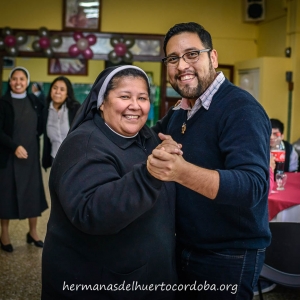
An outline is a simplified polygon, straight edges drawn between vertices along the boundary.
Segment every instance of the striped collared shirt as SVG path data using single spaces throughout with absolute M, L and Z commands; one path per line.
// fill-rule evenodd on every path
M 60 146 L 63 141 L 66 137 L 69 130 L 68 108 L 67 107 L 65 102 L 58 111 L 53 107 L 53 103 L 51 100 L 49 108 L 49 112 L 47 122 L 47 134 L 50 140 L 52 146 L 51 149 L 51 155 L 54 159 Z
M 191 108 L 190 108 L 188 99 L 182 98 L 181 103 L 176 106 L 172 109 L 176 110 L 181 109 L 188 110 L 187 117 L 187 119 L 190 119 L 202 106 L 207 110 L 208 110 L 214 95 L 218 90 L 222 83 L 224 82 L 225 78 L 224 74 L 221 72 L 217 72 L 217 76 L 212 83 L 200 97 L 196 100 L 195 105 Z

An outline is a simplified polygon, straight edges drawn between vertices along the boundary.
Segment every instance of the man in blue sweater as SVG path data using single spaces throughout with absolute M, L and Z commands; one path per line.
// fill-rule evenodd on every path
M 152 154 L 147 163 L 148 170 L 154 177 L 166 181 L 175 181 L 177 193 L 177 258 L 179 281 L 184 286 L 178 286 L 182 292 L 178 293 L 179 299 L 225 299 L 246 300 L 253 298 L 253 289 L 256 284 L 264 261 L 265 249 L 270 244 L 270 232 L 268 224 L 268 209 L 267 205 L 268 191 L 270 150 L 269 145 L 271 130 L 270 121 L 262 106 L 247 92 L 231 84 L 221 72 L 214 71 L 218 66 L 217 52 L 213 47 L 210 34 L 200 25 L 195 23 L 184 23 L 176 25 L 169 30 L 164 41 L 165 62 L 171 85 L 182 97 L 181 102 L 161 120 L 161 131 L 167 135 L 159 134 L 163 142 Z M 182 144 L 183 156 L 170 154 L 165 150 L 172 139 Z

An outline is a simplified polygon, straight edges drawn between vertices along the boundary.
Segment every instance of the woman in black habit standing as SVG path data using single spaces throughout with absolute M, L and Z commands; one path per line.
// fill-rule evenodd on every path
M 176 281 L 174 258 L 175 242 L 175 189 L 173 183 L 165 183 L 152 177 L 148 172 L 145 164 L 152 151 L 160 142 L 159 138 L 150 128 L 145 125 L 150 107 L 150 89 L 148 79 L 144 71 L 134 66 L 122 66 L 105 69 L 97 78 L 87 98 L 79 110 L 73 122 L 68 135 L 59 148 L 50 173 L 49 185 L 51 197 L 51 212 L 48 224 L 42 260 L 42 300 L 61 299 L 142 300 L 173 299 L 172 286 Z
M 37 217 L 48 207 L 45 196 L 42 180 L 39 155 L 40 151 L 39 146 L 39 137 L 43 131 L 42 111 L 43 105 L 35 95 L 26 92 L 30 82 L 30 76 L 28 70 L 22 67 L 16 67 L 10 72 L 8 89 L 7 93 L 0 99 L 0 205 L 1 235 L 0 239 L 1 249 L 8 252 L 14 251 L 9 236 L 9 219 L 29 219 L 29 231 L 26 237 L 27 243 L 33 243 L 38 247 L 43 247 L 43 243 L 39 238 L 37 231 Z

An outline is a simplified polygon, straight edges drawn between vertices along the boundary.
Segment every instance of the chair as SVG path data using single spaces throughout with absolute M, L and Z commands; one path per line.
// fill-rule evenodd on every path
M 264 278 L 277 284 L 289 287 L 300 287 L 300 223 L 280 222 L 270 222 L 269 224 L 272 235 L 272 240 L 270 245 L 266 250 L 265 261 L 259 278 Z M 258 281 L 258 288 L 260 300 L 263 300 L 263 295 L 261 292 L 260 281 Z

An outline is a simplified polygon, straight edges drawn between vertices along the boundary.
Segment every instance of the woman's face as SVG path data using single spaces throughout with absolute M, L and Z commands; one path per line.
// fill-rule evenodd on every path
M 53 85 L 51 89 L 51 100 L 52 98 L 54 108 L 59 108 L 64 103 L 67 98 L 67 87 L 64 81 L 61 80 L 57 80 Z
M 12 75 L 9 82 L 12 92 L 17 94 L 21 94 L 25 92 L 27 88 L 28 84 L 28 80 L 24 72 L 20 70 L 16 70 Z
M 112 129 L 118 133 L 125 136 L 132 136 L 139 132 L 146 122 L 150 108 L 150 103 L 147 84 L 143 78 L 139 77 L 127 76 L 129 77 L 122 77 L 116 80 L 114 89 L 109 92 L 107 97 L 100 107 L 100 109 L 103 113 L 103 117 L 107 125 Z

